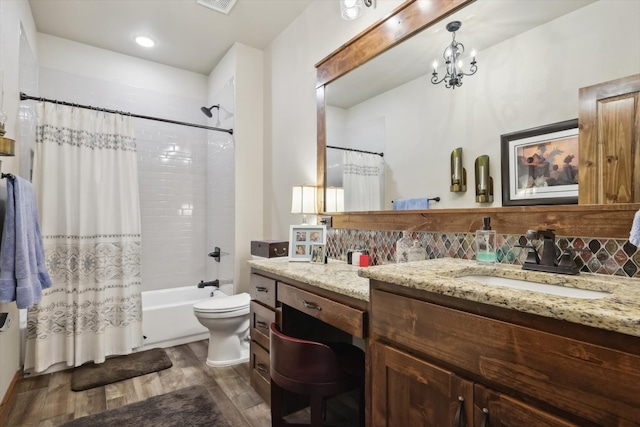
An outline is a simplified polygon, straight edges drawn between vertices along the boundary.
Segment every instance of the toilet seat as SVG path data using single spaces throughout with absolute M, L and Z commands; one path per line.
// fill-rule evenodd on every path
M 193 306 L 194 312 L 209 317 L 230 317 L 243 315 L 249 313 L 250 301 L 250 295 L 247 293 L 241 293 L 235 295 L 218 298 L 208 298 L 198 302 Z

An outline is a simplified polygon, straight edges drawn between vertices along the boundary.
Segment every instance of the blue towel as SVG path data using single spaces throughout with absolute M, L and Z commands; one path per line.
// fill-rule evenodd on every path
M 393 201 L 393 210 L 416 210 L 429 209 L 429 198 L 409 198 L 407 199 L 397 199 Z
M 640 210 L 635 214 L 634 218 L 630 232 L 629 242 L 635 246 L 640 248 Z
M 38 219 L 36 199 L 31 183 L 17 176 L 13 179 L 7 179 L 7 203 L 0 252 L 0 302 L 16 301 L 17 307 L 21 309 L 28 308 L 41 299 L 42 290 L 51 287 L 52 283 L 46 268 L 43 244 Z

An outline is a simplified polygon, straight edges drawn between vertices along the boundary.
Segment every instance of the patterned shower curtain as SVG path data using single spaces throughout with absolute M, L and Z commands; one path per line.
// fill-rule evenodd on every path
M 106 356 L 131 353 L 132 349 L 142 345 L 141 275 L 140 271 L 141 235 L 137 163 L 132 118 L 127 116 L 39 102 L 37 110 L 36 148 L 34 157 L 33 182 L 37 197 L 47 266 L 54 285 L 43 293 L 42 300 L 27 312 L 27 341 L 25 367 L 40 372 L 55 364 L 63 362 L 68 366 L 78 366 L 88 361 L 103 362 Z
M 384 199 L 384 161 L 381 156 L 373 154 L 348 151 L 345 151 L 343 155 L 344 170 L 343 173 L 343 182 L 345 197 L 345 211 L 360 211 L 379 210 L 383 209 L 382 202 Z

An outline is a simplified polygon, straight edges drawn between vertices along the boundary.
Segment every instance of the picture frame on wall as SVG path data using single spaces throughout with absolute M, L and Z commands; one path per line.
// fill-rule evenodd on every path
M 301 225 L 290 225 L 290 232 L 289 255 L 289 261 L 304 261 L 308 262 L 311 260 L 312 250 L 312 246 L 320 244 L 325 246 L 326 242 L 326 226 L 322 225 L 312 225 L 305 224 Z
M 315 244 L 315 243 L 311 245 L 311 255 L 310 262 L 316 264 L 324 264 L 326 259 L 326 244 Z
M 578 200 L 579 149 L 578 134 L 578 118 L 520 131 L 501 135 L 502 192 L 502 206 L 520 206 L 566 204 L 577 204 Z

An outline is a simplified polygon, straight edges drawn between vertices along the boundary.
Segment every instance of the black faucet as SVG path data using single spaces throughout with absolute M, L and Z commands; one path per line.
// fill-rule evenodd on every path
M 538 253 L 536 249 L 532 244 L 520 246 L 529 249 L 526 261 L 523 264 L 522 269 L 527 270 L 539 271 L 564 274 L 570 274 L 574 275 L 579 273 L 579 269 L 574 260 L 575 250 L 569 248 L 559 256 L 557 247 L 555 241 L 555 235 L 552 229 L 546 229 L 544 230 L 528 230 L 525 237 L 530 240 L 534 240 L 543 239 L 543 245 L 541 257 Z
M 200 283 L 198 283 L 197 287 L 199 288 L 203 288 L 207 286 L 211 286 L 214 287 L 219 288 L 219 281 L 217 278 L 216 280 L 205 282 L 201 280 Z

